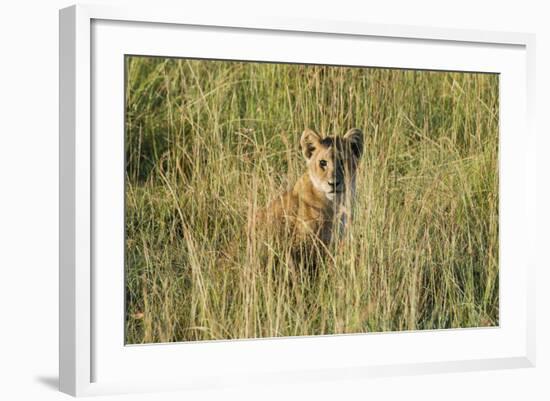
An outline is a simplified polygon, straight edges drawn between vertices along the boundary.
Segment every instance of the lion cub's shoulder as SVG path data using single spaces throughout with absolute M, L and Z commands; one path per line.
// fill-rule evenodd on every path
M 306 173 L 305 175 L 296 182 L 292 189 L 277 196 L 264 208 L 259 210 L 256 223 L 257 225 L 275 233 L 283 231 L 286 236 L 291 235 L 295 240 L 299 240 L 301 237 L 313 234 L 320 234 L 320 230 L 331 220 L 331 216 L 327 216 L 327 208 L 324 201 L 314 194 L 314 190 Z
M 284 220 L 292 219 L 296 218 L 298 214 L 300 198 L 293 188 L 275 197 L 263 208 L 259 210 L 257 219 L 260 224 L 280 224 Z

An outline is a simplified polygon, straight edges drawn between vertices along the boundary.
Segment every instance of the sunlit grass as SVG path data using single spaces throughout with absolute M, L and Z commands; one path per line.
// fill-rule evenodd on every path
M 126 157 L 126 248 L 127 306 L 126 339 L 128 343 L 161 342 L 489 326 L 498 325 L 498 79 L 496 75 L 187 60 L 133 57 L 127 60 Z M 363 128 L 367 140 L 358 177 L 353 223 L 344 241 L 331 249 L 330 256 L 314 274 L 288 265 L 283 244 L 267 252 L 264 239 L 247 231 L 249 217 L 275 195 L 287 189 L 303 173 L 305 165 L 298 146 L 300 133 L 308 126 L 326 134 L 343 133 L 353 126 Z

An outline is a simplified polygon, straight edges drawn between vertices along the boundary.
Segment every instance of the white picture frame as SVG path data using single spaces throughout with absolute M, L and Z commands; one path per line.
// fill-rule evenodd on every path
M 246 18 L 239 20 L 202 15 L 186 15 L 184 11 L 149 8 L 114 8 L 106 6 L 79 5 L 60 10 L 60 390 L 74 396 L 176 389 L 196 389 L 247 384 L 371 377 L 421 373 L 528 367 L 535 365 L 534 245 L 535 219 L 535 136 L 533 128 L 534 96 L 534 34 L 490 32 L 333 21 L 297 20 L 290 18 Z M 251 60 L 313 62 L 365 66 L 365 59 L 349 50 L 366 45 L 373 55 L 368 66 L 483 71 L 501 73 L 501 190 L 501 325 L 497 328 L 352 335 L 136 346 L 124 346 L 119 302 L 124 284 L 118 241 L 122 241 L 120 229 L 110 236 L 104 227 L 120 222 L 122 198 L 112 196 L 122 190 L 120 176 L 112 174 L 113 180 L 101 180 L 107 172 L 121 167 L 120 135 L 97 141 L 93 132 L 123 129 L 122 86 L 118 86 L 123 71 L 121 54 L 135 54 Z M 179 35 L 190 35 L 202 46 L 183 48 L 177 46 Z M 114 201 L 112 215 L 101 206 L 105 201 Z M 116 267 L 108 271 L 100 269 L 108 263 Z M 332 52 L 322 52 L 315 48 L 322 45 Z M 146 367 L 142 376 L 133 368 Z M 105 242 L 114 244 L 111 250 L 102 246 Z M 261 46 L 254 44 L 261 35 Z

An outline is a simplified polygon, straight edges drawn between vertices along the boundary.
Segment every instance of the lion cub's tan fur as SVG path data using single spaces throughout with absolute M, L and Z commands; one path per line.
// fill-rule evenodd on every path
M 335 230 L 342 232 L 346 226 L 355 190 L 355 174 L 363 147 L 363 132 L 355 127 L 342 136 L 323 137 L 308 128 L 303 132 L 300 143 L 307 166 L 306 172 L 298 179 L 292 189 L 275 198 L 257 214 L 255 225 L 264 227 L 277 235 L 284 235 L 286 241 L 291 240 L 293 248 L 319 240 L 327 248 L 335 235 Z

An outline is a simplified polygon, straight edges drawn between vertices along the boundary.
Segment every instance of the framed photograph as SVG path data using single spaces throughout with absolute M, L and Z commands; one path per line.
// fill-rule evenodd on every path
M 535 139 L 532 127 L 534 72 L 534 37 L 528 34 L 468 31 L 361 23 L 262 18 L 234 20 L 139 8 L 116 9 L 103 6 L 74 6 L 60 11 L 60 390 L 73 395 L 208 388 L 259 383 L 274 383 L 535 366 L 533 253 L 535 214 Z

